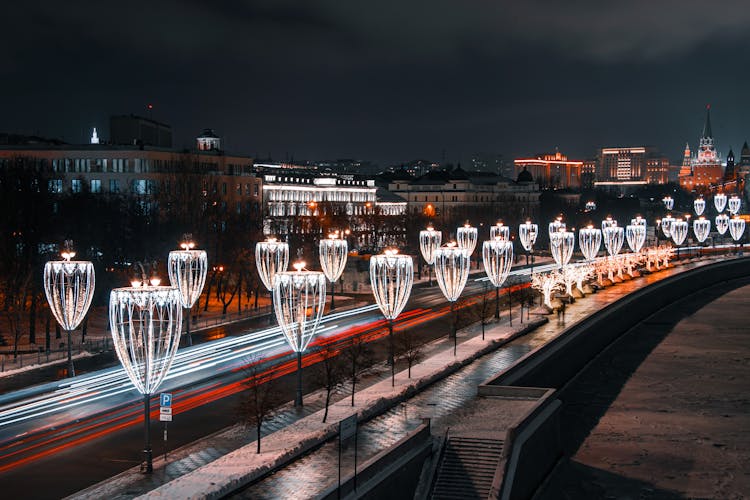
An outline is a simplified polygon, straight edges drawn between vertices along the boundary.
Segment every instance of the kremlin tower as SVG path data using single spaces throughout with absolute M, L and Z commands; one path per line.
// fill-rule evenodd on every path
M 706 117 L 702 133 L 699 142 L 699 148 L 695 156 L 691 157 L 689 148 L 686 144 L 685 156 L 679 176 L 679 180 L 680 186 L 688 190 L 704 189 L 713 184 L 717 184 L 722 182 L 724 175 L 721 158 L 715 148 L 710 117 L 710 104 L 706 109 Z

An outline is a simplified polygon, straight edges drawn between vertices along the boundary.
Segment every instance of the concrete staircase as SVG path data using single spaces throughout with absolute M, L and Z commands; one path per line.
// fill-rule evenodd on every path
M 503 442 L 499 440 L 483 439 L 464 437 L 452 437 L 448 440 L 431 495 L 431 499 L 487 499 L 489 494 L 493 479 L 501 458 Z

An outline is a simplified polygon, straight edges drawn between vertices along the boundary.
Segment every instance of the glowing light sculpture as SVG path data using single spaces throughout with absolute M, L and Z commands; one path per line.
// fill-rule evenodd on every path
M 742 238 L 745 228 L 745 220 L 738 216 L 734 216 L 729 222 L 729 231 L 731 236 L 736 243 Z
M 502 222 L 498 222 L 498 223 L 490 227 L 490 241 L 494 240 L 498 237 L 504 240 L 510 240 L 510 226 L 505 226 Z
M 388 320 L 389 332 L 389 362 L 391 366 L 392 386 L 395 386 L 395 372 L 393 334 L 393 322 L 403 310 L 410 296 L 413 283 L 413 260 L 410 256 L 398 254 L 397 250 L 388 249 L 383 254 L 372 256 L 370 260 L 370 282 L 376 302 L 384 317 Z
M 532 278 L 532 287 L 542 293 L 544 306 L 545 305 L 551 312 L 553 308 L 551 301 L 552 292 L 559 290 L 563 287 L 560 274 L 556 271 L 553 272 L 536 274 Z
M 499 290 L 506 280 L 512 266 L 513 260 L 513 246 L 512 242 L 498 235 L 491 240 L 483 242 L 482 253 L 484 268 L 489 279 L 496 291 L 496 303 L 495 318 L 499 320 L 500 316 L 499 307 Z
M 596 210 L 597 206 L 595 202 L 593 201 L 587 201 L 585 205 L 585 211 L 589 212 L 592 211 Z
M 431 285 L 431 272 L 435 259 L 434 253 L 441 246 L 442 238 L 442 232 L 435 230 L 432 226 L 428 226 L 426 230 L 421 230 L 419 235 L 420 251 L 424 260 L 428 266 L 428 284 Z
M 703 214 L 704 213 L 706 204 L 704 199 L 701 196 L 700 198 L 696 198 L 693 203 L 694 205 L 694 210 L 697 216 L 699 216 Z
M 607 217 L 606 219 L 602 221 L 601 226 L 602 231 L 609 227 L 616 226 L 617 222 L 610 217 Z
M 275 238 L 267 238 L 265 241 L 256 243 L 255 252 L 255 260 L 257 270 L 263 284 L 271 295 L 271 301 L 273 305 L 274 277 L 276 273 L 286 271 L 288 266 L 289 258 L 289 247 L 288 243 L 279 241 Z M 269 322 L 271 321 L 271 317 L 269 317 Z
M 458 248 L 466 250 L 469 256 L 472 255 L 476 247 L 478 238 L 478 229 L 466 223 L 463 227 L 457 228 L 457 237 L 456 239 Z
M 737 195 L 732 195 L 728 201 L 728 209 L 731 215 L 737 215 L 741 207 L 741 200 Z
M 305 262 L 298 262 L 294 264 L 295 271 L 280 271 L 275 273 L 273 287 L 273 300 L 275 315 L 286 341 L 297 356 L 297 390 L 295 400 L 295 406 L 299 407 L 303 406 L 302 389 L 302 354 L 305 350 L 316 333 L 324 310 L 326 295 L 326 278 L 323 272 L 304 270 Z
M 642 224 L 638 224 L 634 225 L 632 224 L 626 226 L 626 237 L 630 250 L 635 253 L 639 253 L 645 243 L 646 237 L 646 226 Z
M 561 231 L 566 231 L 566 223 L 562 221 L 562 217 L 557 217 L 555 221 L 548 223 L 548 233 L 551 240 L 553 234 L 555 234 Z
M 138 391 L 143 395 L 145 435 L 144 462 L 143 469 L 147 474 L 153 471 L 150 435 L 150 397 L 157 391 L 170 369 L 180 342 L 182 321 L 182 297 L 179 289 L 165 286 L 157 286 L 159 281 L 154 279 L 151 286 L 142 286 L 141 282 L 133 281 L 136 286 L 113 289 L 110 294 L 109 309 L 110 326 L 116 353 L 128 377 Z
M 569 231 L 561 230 L 550 235 L 550 251 L 559 268 L 564 268 L 568 263 L 573 253 L 575 242 L 575 234 Z
M 602 234 L 601 230 L 590 225 L 579 230 L 579 247 L 584 257 L 587 261 L 591 261 L 595 259 L 598 252 L 601 246 L 602 238 Z
M 672 240 L 678 248 L 677 252 L 677 256 L 679 259 L 679 248 L 685 240 L 689 230 L 688 222 L 678 218 L 672 223 L 671 228 L 671 236 Z
M 700 217 L 693 220 L 693 231 L 696 238 L 700 243 L 704 243 L 710 233 L 711 224 L 710 220 L 704 218 L 704 217 Z
M 341 276 L 345 268 L 348 257 L 348 244 L 346 239 L 339 238 L 337 234 L 332 233 L 325 239 L 319 240 L 319 257 L 322 270 L 326 277 L 331 283 L 331 310 L 335 309 L 335 283 Z
M 76 253 L 68 249 L 62 252 L 63 261 L 49 261 L 44 265 L 43 280 L 45 294 L 51 311 L 56 320 L 67 335 L 68 377 L 75 377 L 75 372 L 72 357 L 72 331 L 78 327 L 88 312 L 93 297 L 95 286 L 95 271 L 92 263 L 88 261 L 71 261 Z
M 452 335 L 454 342 L 454 355 L 456 354 L 457 344 L 457 313 L 455 308 L 455 304 L 462 292 L 466 284 L 468 278 L 470 265 L 470 255 L 468 251 L 454 245 L 456 244 L 452 242 L 445 246 L 440 248 L 435 251 L 435 263 L 436 279 L 441 290 L 446 299 L 450 302 L 451 312 L 453 316 Z
M 662 200 L 662 201 L 664 205 L 667 210 L 672 210 L 674 206 L 674 199 L 670 196 L 666 195 Z
M 190 330 L 191 310 L 201 295 L 205 285 L 208 266 L 206 251 L 194 249 L 194 243 L 187 241 L 181 244 L 182 250 L 171 251 L 168 256 L 168 274 L 171 285 L 179 290 L 182 306 L 185 310 L 182 315 L 187 315 L 185 333 L 189 346 L 193 345 Z
M 717 193 L 713 199 L 715 207 L 718 213 L 722 213 L 726 207 L 727 201 L 727 196 L 723 193 Z
M 661 228 L 663 233 L 667 239 L 671 238 L 671 231 L 672 223 L 676 220 L 671 215 L 667 215 L 661 219 Z
M 603 229 L 603 237 L 606 249 L 610 256 L 613 257 L 619 253 L 622 247 L 624 240 L 624 228 L 617 226 L 615 221 L 615 225 L 612 225 Z
M 729 226 L 729 216 L 725 214 L 720 214 L 716 216 L 715 221 L 716 228 L 719 234 L 723 236 L 726 232 Z
M 519 238 L 523 247 L 527 253 L 527 254 L 531 256 L 531 273 L 533 276 L 533 247 L 536 241 L 538 234 L 538 225 L 534 224 L 529 221 L 527 221 L 519 225 Z

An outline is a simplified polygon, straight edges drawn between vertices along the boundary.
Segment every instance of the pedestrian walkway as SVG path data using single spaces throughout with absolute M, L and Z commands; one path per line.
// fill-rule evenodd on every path
M 638 288 L 684 269 L 674 268 L 613 286 L 578 301 L 568 307 L 565 323 L 552 321 L 495 352 L 484 356 L 397 406 L 361 425 L 359 429 L 358 462 L 362 463 L 395 443 L 417 428 L 424 418 L 430 418 L 432 434 L 443 435 L 448 427 L 460 425 L 462 417 L 460 410 L 476 397 L 478 385 L 509 366 L 533 349 L 557 335 L 565 328 Z M 262 480 L 235 494 L 234 498 L 262 499 L 295 498 L 313 498 L 333 484 L 338 472 L 338 441 L 333 439 L 321 447 Z M 348 449 L 342 457 L 342 476 L 353 473 L 353 449 Z

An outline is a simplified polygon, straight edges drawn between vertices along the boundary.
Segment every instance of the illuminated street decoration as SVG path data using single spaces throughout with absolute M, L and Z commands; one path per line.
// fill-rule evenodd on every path
M 667 210 L 672 210 L 674 206 L 674 199 L 670 196 L 665 196 L 662 200 L 662 201 L 664 205 Z
M 735 242 L 739 241 L 742 237 L 745 229 L 745 220 L 738 216 L 734 216 L 729 222 L 729 230 L 730 234 Z
M 610 256 L 615 257 L 620 251 L 624 241 L 624 229 L 616 225 L 616 221 L 613 221 L 613 224 L 603 229 L 603 238 L 605 246 Z
M 671 215 L 667 215 L 661 219 L 661 227 L 662 231 L 666 238 L 671 238 L 671 232 L 672 224 L 675 220 Z
M 499 320 L 499 290 L 506 280 L 511 268 L 513 261 L 513 246 L 512 242 L 497 235 L 494 239 L 483 242 L 482 253 L 484 268 L 489 279 L 496 291 L 496 305 L 495 318 Z
M 45 264 L 43 275 L 44 290 L 51 311 L 56 320 L 67 335 L 68 376 L 73 378 L 75 374 L 72 356 L 72 331 L 78 327 L 88 312 L 93 297 L 95 286 L 95 271 L 92 263 L 88 261 L 71 261 L 75 254 L 70 248 L 70 242 L 66 242 L 67 249 L 60 254 L 64 260 L 60 261 L 50 261 Z
M 560 274 L 556 271 L 546 273 L 541 273 L 535 274 L 532 278 L 532 287 L 542 293 L 544 305 L 552 311 L 553 307 L 551 301 L 552 293 L 563 288 L 563 285 Z
M 705 242 L 705 241 L 710 233 L 710 229 L 711 225 L 710 220 L 704 218 L 704 217 L 700 217 L 693 220 L 693 231 L 697 240 L 701 243 Z
M 715 221 L 716 228 L 719 234 L 723 236 L 726 232 L 729 226 L 729 216 L 725 214 L 720 214 L 716 216 Z
M 410 296 L 413 283 L 413 260 L 411 256 L 398 254 L 396 249 L 388 249 L 382 254 L 372 256 L 370 260 L 370 282 L 377 305 L 388 322 L 389 330 L 389 362 L 391 366 L 392 386 L 395 385 L 395 372 L 393 334 L 393 322 L 403 310 Z
M 680 218 L 678 218 L 672 223 L 671 228 L 671 237 L 675 245 L 680 246 L 684 242 L 688 232 L 688 223 Z
M 538 225 L 534 224 L 529 221 L 527 221 L 519 225 L 519 238 L 524 249 L 528 252 L 533 252 L 533 245 L 535 244 L 538 234 Z
M 585 211 L 589 212 L 592 211 L 596 210 L 597 206 L 595 202 L 593 201 L 587 201 L 585 205 Z
M 305 262 L 298 262 L 293 265 L 295 271 L 280 271 L 275 273 L 273 287 L 273 301 L 275 314 L 285 339 L 291 348 L 297 355 L 297 391 L 294 406 L 301 407 L 303 403 L 301 374 L 302 366 L 302 354 L 305 350 L 316 333 L 324 310 L 326 294 L 326 278 L 323 272 L 304 270 Z
M 704 199 L 701 197 L 694 199 L 694 209 L 695 213 L 699 216 L 703 214 L 705 209 L 706 204 Z
M 610 217 L 607 217 L 606 219 L 602 221 L 601 226 L 602 231 L 609 227 L 616 226 L 617 222 Z
M 562 221 L 562 217 L 556 217 L 555 221 L 548 223 L 548 233 L 551 240 L 552 235 L 558 233 L 560 230 L 565 231 L 566 229 L 566 223 Z
M 721 213 L 725 209 L 727 202 L 727 196 L 723 193 L 717 193 L 714 197 L 714 205 L 717 211 L 717 212 Z
M 492 241 L 499 237 L 504 240 L 510 240 L 510 226 L 505 226 L 502 222 L 498 222 L 498 223 L 490 227 L 490 241 Z
M 566 266 L 561 269 L 560 274 L 560 280 L 564 287 L 566 295 L 572 296 L 573 290 L 573 285 L 575 285 L 578 275 L 577 268 L 574 266 Z
M 452 242 L 445 246 L 440 248 L 435 251 L 435 263 L 436 279 L 441 290 L 446 299 L 450 302 L 451 311 L 453 315 L 452 335 L 454 340 L 454 355 L 456 354 L 457 334 L 457 316 L 455 305 L 465 286 L 468 278 L 470 263 L 469 251 L 458 247 Z
M 458 248 L 466 250 L 469 256 L 473 253 L 476 247 L 478 238 L 478 229 L 466 223 L 463 227 L 457 228 L 457 242 Z
M 585 259 L 591 261 L 596 258 L 596 256 L 600 248 L 602 240 L 602 234 L 601 230 L 590 225 L 579 230 L 579 247 Z
M 737 195 L 732 195 L 728 201 L 728 209 L 731 215 L 737 215 L 741 207 L 741 200 Z
M 267 238 L 265 241 L 256 243 L 255 254 L 256 267 L 262 282 L 268 291 L 273 291 L 274 286 L 273 279 L 276 273 L 286 271 L 288 266 L 289 258 L 289 248 L 288 243 L 279 241 L 275 238 Z
M 626 237 L 630 250 L 635 253 L 640 252 L 646 240 L 646 226 L 642 224 L 638 224 L 634 225 L 632 224 L 626 226 Z
M 550 251 L 558 267 L 565 267 L 568 263 L 573 253 L 575 242 L 575 235 L 573 232 L 562 229 L 550 235 Z
M 442 240 L 442 232 L 435 230 L 432 226 L 428 226 L 426 230 L 421 230 L 419 236 L 420 250 L 423 258 L 428 265 L 428 283 L 431 283 L 431 267 L 434 263 L 435 259 L 435 251 L 440 247 Z
M 583 286 L 583 282 L 588 278 L 593 275 L 594 267 L 589 264 L 579 265 L 580 266 L 571 267 L 575 273 L 576 287 L 583 295 L 584 291 Z
M 182 250 L 171 251 L 168 256 L 168 274 L 171 285 L 179 290 L 182 306 L 185 310 L 183 314 L 187 316 L 186 327 L 186 336 L 188 340 L 188 345 L 192 345 L 192 339 L 190 333 L 190 311 L 201 295 L 205 285 L 208 266 L 206 252 L 202 250 L 195 250 L 193 241 L 186 241 L 181 244 Z
M 638 226 L 643 226 L 644 228 L 647 226 L 646 219 L 643 218 L 639 215 L 632 219 L 631 220 L 631 225 Z
M 145 449 L 144 447 L 145 472 L 149 473 L 153 471 L 150 435 L 150 396 L 155 393 L 168 373 L 178 348 L 181 334 L 182 316 L 182 299 L 179 289 L 172 287 L 158 286 L 160 280 L 153 278 L 149 285 L 140 281 L 133 281 L 133 286 L 113 289 L 110 294 L 109 309 L 109 321 L 116 353 L 128 377 L 135 387 L 144 397 Z
M 335 283 L 341 276 L 345 268 L 348 256 L 348 244 L 345 238 L 339 238 L 338 234 L 332 233 L 325 239 L 321 239 L 319 243 L 319 256 L 322 270 L 326 277 L 331 283 L 332 290 L 331 297 L 331 310 L 335 309 Z

